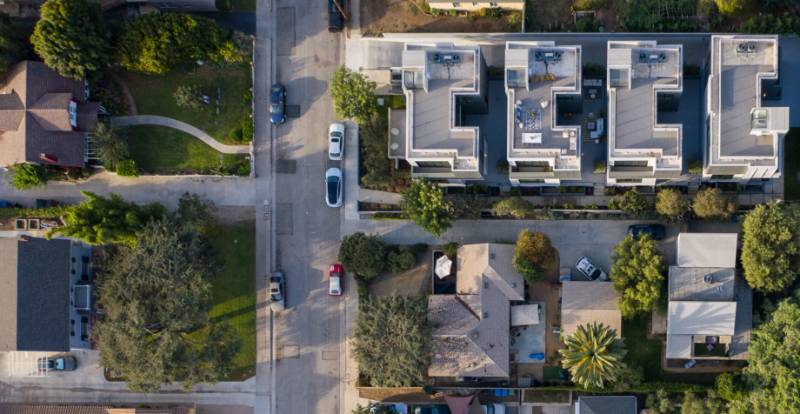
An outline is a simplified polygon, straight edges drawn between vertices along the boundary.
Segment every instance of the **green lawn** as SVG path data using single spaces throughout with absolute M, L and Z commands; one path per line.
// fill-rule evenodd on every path
M 217 259 L 222 267 L 217 279 L 212 283 L 214 305 L 209 314 L 214 321 L 227 321 L 234 329 L 241 340 L 242 347 L 235 359 L 235 368 L 227 380 L 243 380 L 255 375 L 256 351 L 256 324 L 255 249 L 255 223 L 245 223 L 234 225 L 222 226 L 212 234 L 212 244 L 215 250 Z
M 179 130 L 161 126 L 129 126 L 120 130 L 128 136 L 130 156 L 135 162 L 140 174 L 206 174 L 223 172 L 227 174 L 235 174 L 237 170 L 237 164 L 241 164 L 246 170 L 241 171 L 242 175 L 249 175 L 249 163 L 245 155 L 221 154 L 196 138 Z
M 785 167 L 784 183 L 785 200 L 800 201 L 800 179 L 798 179 L 798 173 L 800 173 L 800 128 L 791 128 L 784 138 L 785 140 L 784 165 Z
M 241 143 L 230 137 L 232 132 L 241 127 L 243 120 L 249 114 L 251 102 L 251 68 L 249 64 L 238 64 L 219 67 L 207 65 L 188 71 L 177 70 L 164 76 L 151 76 L 130 72 L 123 72 L 119 75 L 124 79 L 134 97 L 139 115 L 159 115 L 174 118 L 188 123 L 203 130 L 221 142 L 234 144 Z M 177 107 L 173 94 L 179 85 L 198 85 L 203 93 L 211 99 L 212 104 L 198 110 Z M 215 102 L 220 96 L 220 112 L 216 113 Z
M 627 352 L 625 361 L 629 366 L 642 368 L 645 382 L 658 381 L 662 380 L 661 362 L 661 341 L 648 339 L 647 334 L 649 314 L 632 319 L 623 319 L 622 331 Z

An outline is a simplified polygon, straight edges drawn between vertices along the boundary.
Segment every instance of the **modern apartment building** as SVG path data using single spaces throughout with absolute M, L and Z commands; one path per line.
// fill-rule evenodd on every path
M 675 110 L 682 90 L 683 51 L 681 45 L 660 45 L 655 41 L 609 41 L 607 45 L 608 139 L 607 184 L 614 186 L 653 186 L 663 181 L 680 177 L 683 169 L 682 144 L 682 125 L 660 123 L 658 117 L 659 111 Z
M 551 41 L 538 42 L 507 42 L 505 49 L 505 92 L 507 96 L 507 157 L 509 165 L 509 177 L 512 185 L 525 186 L 559 185 L 565 180 L 581 180 L 581 130 L 580 126 L 581 84 L 581 46 L 557 46 Z
M 703 148 L 704 163 L 703 180 L 746 183 L 751 180 L 777 178 L 781 173 L 784 134 L 789 130 L 789 107 L 762 107 L 762 98 L 766 96 L 765 83 L 777 81 L 779 64 L 778 36 L 735 36 L 712 36 L 710 71 L 707 88 L 706 140 Z
M 487 112 L 486 89 L 486 68 L 479 46 L 466 46 L 460 47 L 450 44 L 405 44 L 402 56 L 401 81 L 406 100 L 406 109 L 390 111 L 390 129 L 389 158 L 404 159 L 411 165 L 412 177 L 423 177 L 445 184 L 462 184 L 469 180 L 482 180 L 481 140 L 479 128 L 475 126 L 465 126 L 462 121 L 465 114 Z

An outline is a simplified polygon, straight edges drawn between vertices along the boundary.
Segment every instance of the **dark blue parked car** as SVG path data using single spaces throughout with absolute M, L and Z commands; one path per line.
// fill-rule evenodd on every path
M 270 111 L 270 122 L 273 124 L 281 124 L 285 122 L 286 118 L 285 110 L 286 92 L 285 88 L 281 85 L 276 83 L 271 87 L 269 113 Z
M 650 236 L 653 240 L 660 240 L 664 238 L 666 233 L 666 230 L 664 226 L 659 224 L 637 224 L 631 225 L 628 229 L 628 233 L 630 234 L 635 238 L 642 234 L 646 234 Z

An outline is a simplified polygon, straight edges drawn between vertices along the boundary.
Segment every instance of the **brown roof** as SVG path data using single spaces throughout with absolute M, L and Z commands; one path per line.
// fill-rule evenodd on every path
M 562 324 L 563 336 L 570 336 L 575 332 L 578 326 L 595 322 L 599 324 L 601 323 L 615 330 L 617 338 L 621 337 L 622 329 L 621 314 L 618 307 L 619 294 L 614 290 L 612 282 L 590 281 L 572 281 L 562 283 Z
M 84 101 L 84 82 L 62 77 L 40 62 L 24 61 L 18 64 L 10 71 L 0 89 L 0 167 L 26 162 L 44 162 L 43 153 L 49 158 L 57 160 L 54 164 L 73 167 L 85 165 L 85 141 L 84 132 L 92 129 L 96 123 L 99 104 Z M 70 102 L 77 104 L 77 127 L 73 129 L 69 113 Z

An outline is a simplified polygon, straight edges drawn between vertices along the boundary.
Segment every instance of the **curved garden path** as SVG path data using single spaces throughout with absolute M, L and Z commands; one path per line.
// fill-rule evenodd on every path
M 229 145 L 221 143 L 203 131 L 187 123 L 171 118 L 155 115 L 135 115 L 133 116 L 120 116 L 111 118 L 111 125 L 116 126 L 157 125 L 176 129 L 192 135 L 219 152 L 229 154 L 249 154 L 251 149 L 250 145 Z

